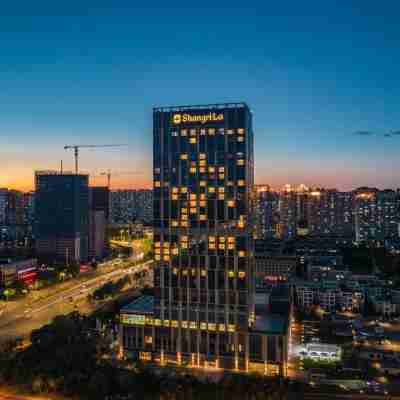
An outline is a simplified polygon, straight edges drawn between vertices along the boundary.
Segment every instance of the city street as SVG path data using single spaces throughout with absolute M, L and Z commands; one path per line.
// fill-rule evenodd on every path
M 68 282 L 68 285 L 61 285 L 54 288 L 49 292 L 47 297 L 43 298 L 43 296 L 35 299 L 33 295 L 9 305 L 0 317 L 0 341 L 5 341 L 17 337 L 28 337 L 31 331 L 40 327 L 45 324 L 49 323 L 55 316 L 68 313 L 76 309 L 82 312 L 90 312 L 94 307 L 86 301 L 88 295 L 108 281 L 117 279 L 125 275 L 138 272 L 148 268 L 152 261 L 149 261 L 142 264 L 137 265 L 127 269 L 122 269 L 112 270 L 105 273 L 100 273 L 96 276 L 83 280 Z

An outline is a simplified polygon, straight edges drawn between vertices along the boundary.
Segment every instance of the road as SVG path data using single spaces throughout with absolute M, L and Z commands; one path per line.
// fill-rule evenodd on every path
M 127 269 L 119 269 L 110 271 L 88 279 L 84 281 L 74 282 L 71 284 L 58 287 L 45 297 L 24 299 L 9 306 L 3 313 L 0 318 L 0 341 L 4 341 L 16 337 L 28 337 L 31 331 L 40 327 L 45 324 L 49 323 L 55 316 L 68 313 L 76 309 L 82 312 L 90 311 L 91 307 L 86 300 L 88 295 L 108 281 L 114 280 L 128 274 L 132 274 L 149 268 L 152 261 L 151 261 L 131 267 Z

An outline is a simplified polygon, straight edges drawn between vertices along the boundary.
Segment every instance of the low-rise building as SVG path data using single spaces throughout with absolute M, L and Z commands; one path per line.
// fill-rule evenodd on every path
M 29 259 L 25 260 L 11 262 L 7 262 L 0 264 L 0 285 L 5 286 L 9 286 L 19 281 L 29 284 L 33 283 L 36 279 L 37 275 L 37 259 Z
M 281 256 L 271 255 L 267 253 L 263 252 L 255 252 L 255 265 L 256 277 L 261 279 L 280 280 L 288 280 L 296 274 L 297 258 L 296 256 Z
M 161 326 L 161 320 L 156 318 L 153 313 L 154 301 L 153 296 L 142 296 L 122 309 L 120 317 L 119 341 L 123 357 L 137 359 L 159 365 L 167 365 L 191 368 L 197 368 L 199 364 L 207 366 L 207 368 L 217 370 L 239 370 L 239 357 L 234 355 L 247 352 L 248 358 L 245 367 L 246 372 L 258 372 L 267 375 L 278 375 L 287 376 L 287 366 L 289 330 L 289 317 L 284 315 L 259 312 L 254 317 L 254 323 L 251 331 L 233 332 L 230 327 L 219 323 L 200 324 L 195 321 L 181 321 L 184 325 L 190 327 L 189 335 L 182 336 L 183 330 L 178 321 L 168 321 L 168 325 Z M 202 350 L 206 357 L 199 352 L 199 336 L 207 337 L 207 348 Z M 172 330 L 177 343 L 170 343 L 167 339 L 167 333 Z M 234 344 L 230 338 L 233 334 L 238 338 Z

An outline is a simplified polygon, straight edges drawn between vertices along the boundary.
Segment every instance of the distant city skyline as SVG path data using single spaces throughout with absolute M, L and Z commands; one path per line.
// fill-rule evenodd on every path
M 234 6 L 228 1 L 213 2 L 206 0 L 197 6 L 179 1 L 158 8 L 151 5 L 120 6 L 88 0 L 81 4 L 60 4 L 45 0 L 37 4 L 24 4 L 23 15 L 19 4 L 5 3 L 0 18 L 1 34 L 0 97 L 0 187 L 32 190 L 34 170 L 56 169 L 63 158 L 65 169 L 73 170 L 73 153 L 62 150 L 66 144 L 91 144 L 128 143 L 128 148 L 89 151 L 81 151 L 81 172 L 98 173 L 108 169 L 115 171 L 141 171 L 143 175 L 115 177 L 111 187 L 130 188 L 151 187 L 152 149 L 151 120 L 152 108 L 158 106 L 247 101 L 254 115 L 256 182 L 279 187 L 287 183 L 301 182 L 309 186 L 318 185 L 346 190 L 361 186 L 398 187 L 399 153 L 400 146 L 398 100 L 400 54 L 397 49 L 400 38 L 398 26 L 399 4 L 395 2 L 378 3 L 353 1 L 340 4 L 333 2 L 282 3 Z M 105 184 L 103 177 L 95 183 Z

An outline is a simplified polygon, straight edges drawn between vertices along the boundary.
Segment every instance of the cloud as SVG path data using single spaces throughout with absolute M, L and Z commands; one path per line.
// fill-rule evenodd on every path
M 391 131 L 391 133 L 389 134 L 394 135 L 400 135 L 400 130 L 394 130 L 396 131 Z
M 365 131 L 359 130 L 361 131 L 356 131 L 352 134 L 359 136 L 371 136 L 375 134 L 374 132 L 370 131 Z
M 392 136 L 392 134 L 387 133 L 383 135 L 385 136 L 383 137 L 387 138 L 391 138 Z

